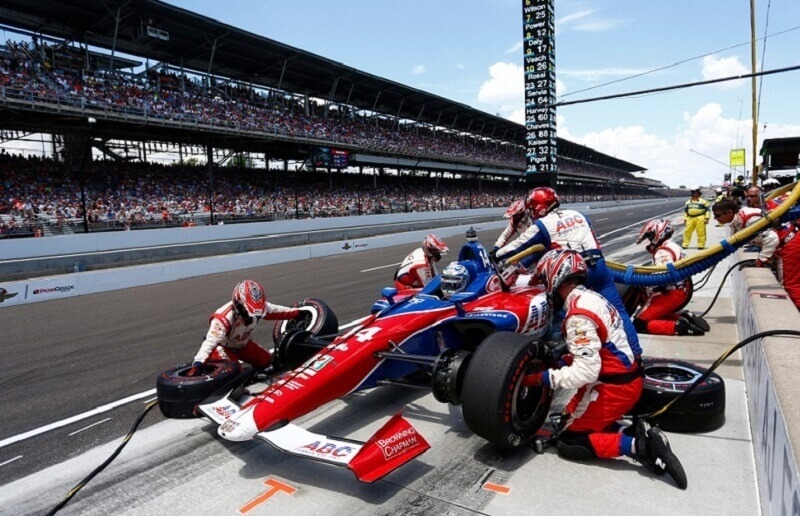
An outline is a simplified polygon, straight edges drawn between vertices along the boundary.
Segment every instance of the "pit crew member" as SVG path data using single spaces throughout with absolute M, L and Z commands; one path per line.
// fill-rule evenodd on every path
M 420 247 L 411 252 L 403 261 L 395 273 L 395 285 L 398 291 L 410 288 L 421 288 L 428 284 L 437 273 L 435 263 L 441 260 L 442 255 L 450 251 L 443 241 L 435 234 L 429 234 L 423 240 Z
M 658 473 L 668 473 L 680 489 L 687 488 L 687 479 L 683 468 L 662 431 L 641 419 L 621 432 L 617 421 L 636 404 L 642 392 L 644 371 L 641 362 L 628 341 L 618 311 L 601 295 L 585 287 L 589 269 L 580 254 L 572 250 L 554 250 L 544 254 L 533 273 L 544 285 L 554 309 L 563 306 L 567 312 L 562 326 L 571 360 L 563 360 L 564 367 L 530 373 L 523 378 L 523 385 L 529 388 L 540 386 L 551 388 L 578 389 L 565 406 L 556 445 L 559 456 L 573 460 L 606 459 L 627 456 L 634 458 Z
M 234 287 L 231 300 L 220 307 L 210 316 L 210 327 L 204 340 L 193 360 L 192 367 L 187 375 L 192 376 L 198 373 L 206 362 L 220 360 L 234 361 L 239 360 L 249 363 L 257 370 L 267 367 L 272 361 L 272 354 L 251 339 L 251 334 L 261 319 L 274 320 L 295 319 L 303 314 L 303 308 L 292 308 L 267 302 L 264 288 L 258 282 L 251 280 L 243 280 Z

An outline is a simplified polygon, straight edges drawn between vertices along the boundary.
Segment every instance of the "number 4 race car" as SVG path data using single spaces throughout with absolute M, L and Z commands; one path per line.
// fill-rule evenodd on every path
M 383 296 L 373 307 L 373 313 L 340 336 L 334 312 L 321 300 L 307 299 L 297 304 L 311 308 L 307 320 L 279 321 L 273 330 L 275 366 L 269 379 L 256 381 L 250 365 L 217 361 L 205 365 L 204 376 L 187 376 L 189 364 L 165 371 L 157 380 L 159 408 L 166 417 L 204 417 L 219 425 L 218 435 L 233 442 L 259 438 L 288 453 L 349 468 L 360 481 L 373 482 L 430 448 L 424 438 L 398 413 L 365 443 L 313 434 L 292 424 L 293 420 L 347 394 L 383 385 L 428 386 L 437 401 L 461 406 L 465 423 L 475 434 L 502 447 L 514 448 L 532 439 L 547 418 L 553 393 L 547 388 L 524 388 L 521 383 L 525 374 L 550 366 L 553 354 L 543 339 L 550 328 L 551 311 L 541 286 L 508 286 L 496 271 L 473 231 L 460 251 L 457 261 L 469 271 L 470 279 L 465 290 L 443 300 L 440 275 L 422 289 L 405 295 L 392 288 L 383 289 Z

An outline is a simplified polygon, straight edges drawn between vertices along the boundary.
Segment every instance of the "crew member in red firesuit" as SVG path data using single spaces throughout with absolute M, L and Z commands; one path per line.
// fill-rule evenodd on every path
M 778 240 L 777 248 L 772 257 L 775 261 L 775 266 L 777 278 L 782 284 L 790 298 L 798 309 L 800 309 L 800 238 L 796 237 L 800 229 L 800 220 L 795 220 L 784 224 L 773 230 Z M 765 204 L 766 211 L 775 211 L 791 194 L 787 193 L 773 199 L 767 200 Z M 730 206 L 722 205 L 718 208 L 722 217 L 721 222 L 733 219 L 730 214 Z M 759 253 L 759 259 L 756 263 L 757 266 L 764 263 Z M 758 219 L 753 215 L 747 221 L 754 221 Z M 718 211 L 714 210 L 715 218 Z
M 778 280 L 782 282 L 785 289 L 797 308 L 800 309 L 800 238 L 794 238 L 800 229 L 800 220 L 794 220 L 775 230 L 779 237 L 780 241 L 779 247 L 776 253 L 777 261 L 777 272 Z M 791 191 L 765 201 L 765 208 L 769 211 L 773 211 L 783 202 L 790 197 Z
M 720 223 L 725 224 L 731 223 L 731 233 L 734 234 L 751 225 L 757 222 L 763 215 L 761 208 L 749 207 L 738 208 L 737 204 L 727 199 L 723 199 L 712 207 L 712 211 L 716 220 Z M 748 243 L 760 248 L 755 264 L 756 267 L 762 267 L 769 264 L 774 255 L 780 243 L 777 233 L 771 229 L 766 229 L 753 238 Z
M 272 354 L 251 339 L 251 334 L 260 320 L 278 320 L 295 319 L 304 314 L 304 307 L 292 308 L 267 302 L 264 289 L 257 281 L 245 280 L 237 284 L 232 293 L 232 299 L 214 312 L 210 318 L 210 326 L 204 341 L 193 360 L 192 369 L 187 373 L 191 376 L 198 372 L 206 362 L 222 360 L 233 361 L 240 360 L 248 363 L 258 370 L 268 366 L 272 360 Z
M 642 353 L 637 334 L 617 289 L 612 275 L 605 262 L 600 244 L 587 217 L 578 211 L 560 208 L 560 200 L 555 191 L 548 187 L 537 187 L 532 190 L 526 200 L 526 208 L 533 224 L 515 240 L 500 248 L 495 255 L 497 260 L 503 260 L 538 244 L 542 244 L 546 250 L 553 249 L 570 249 L 578 251 L 586 262 L 589 270 L 586 285 L 600 294 L 614 305 L 622 318 L 628 340 L 638 356 Z M 523 258 L 520 263 L 529 268 L 543 253 L 535 253 L 530 256 Z
M 678 313 L 689 301 L 693 293 L 691 279 L 684 282 L 645 289 L 646 298 L 642 306 L 636 313 L 633 319 L 634 326 L 639 333 L 666 335 L 703 335 L 711 329 L 705 320 L 688 311 Z M 685 258 L 685 254 L 680 246 L 670 240 L 674 232 L 670 221 L 663 219 L 654 219 L 647 222 L 642 228 L 636 243 L 648 240 L 647 250 L 653 255 L 653 265 L 665 265 Z
M 687 488 L 687 479 L 681 463 L 672 451 L 665 434 L 642 419 L 621 431 L 617 421 L 635 406 L 642 392 L 644 371 L 626 336 L 620 315 L 613 305 L 601 295 L 586 288 L 587 266 L 580 254 L 572 250 L 554 250 L 545 254 L 537 264 L 534 274 L 544 285 L 548 296 L 555 309 L 563 305 L 566 311 L 563 328 L 570 360 L 562 360 L 564 367 L 529 373 L 523 379 L 523 385 L 530 389 L 538 387 L 578 389 L 565 407 L 556 444 L 559 455 L 570 460 L 586 460 L 594 458 L 616 458 L 624 455 L 634 458 L 658 473 L 668 473 L 680 489 Z
M 420 248 L 416 249 L 405 258 L 395 273 L 395 285 L 398 291 L 411 288 L 421 288 L 428 284 L 437 273 L 435 263 L 441 260 L 442 255 L 447 253 L 449 250 L 445 243 L 435 234 L 429 234 L 423 240 Z
M 531 225 L 531 220 L 525 208 L 525 202 L 522 200 L 515 200 L 509 207 L 504 214 L 504 218 L 508 219 L 508 224 L 498 238 L 490 254 L 494 254 L 502 247 L 511 242 L 515 235 L 520 235 L 526 231 Z

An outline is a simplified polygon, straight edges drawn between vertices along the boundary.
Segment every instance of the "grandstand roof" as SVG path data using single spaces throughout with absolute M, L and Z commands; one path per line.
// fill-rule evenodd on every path
M 262 86 L 293 92 L 303 92 L 310 96 L 407 119 L 524 145 L 526 132 L 523 125 L 445 98 L 358 70 L 344 64 L 217 21 L 202 15 L 155 0 L 36 0 L 4 0 L 0 6 L 0 22 L 38 34 L 43 34 L 169 64 L 196 72 L 204 72 Z M 572 157 L 630 172 L 644 171 L 641 167 L 559 138 L 558 147 Z
M 305 92 L 314 97 L 357 106 L 364 109 L 393 114 L 408 119 L 514 141 L 524 141 L 524 126 L 470 107 L 466 105 L 358 70 L 339 62 L 292 47 L 157 0 L 74 0 L 67 2 L 56 0 L 4 0 L 0 9 L 0 22 L 32 31 L 146 58 L 197 71 L 209 71 L 213 74 L 293 92 Z M 147 25 L 157 29 L 152 37 L 145 34 Z

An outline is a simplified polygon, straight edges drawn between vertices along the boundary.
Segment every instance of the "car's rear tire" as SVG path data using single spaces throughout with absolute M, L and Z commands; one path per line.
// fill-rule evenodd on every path
M 684 399 L 678 402 L 661 416 L 649 419 L 650 423 L 658 426 L 667 431 L 678 432 L 706 432 L 715 430 L 725 423 L 725 390 L 724 381 L 717 373 L 711 373 L 707 379 L 697 387 Z M 644 386 L 641 398 L 631 412 L 634 415 L 646 414 L 658 410 L 684 392 L 706 370 L 700 366 L 685 361 L 657 358 L 644 358 L 645 373 Z
M 325 302 L 318 299 L 308 298 L 290 305 L 293 307 L 304 307 L 308 308 L 300 318 L 291 320 L 281 320 L 277 321 L 273 329 L 273 341 L 276 346 L 279 343 L 285 334 L 291 330 L 303 330 L 308 331 L 319 338 L 331 340 L 338 334 L 339 326 L 338 320 L 334 312 Z
M 545 369 L 551 361 L 550 349 L 541 341 L 532 340 L 529 336 L 506 332 L 498 332 L 489 336 L 480 344 L 469 362 L 461 395 L 462 411 L 466 425 L 477 435 L 501 447 L 512 448 L 519 446 L 532 438 L 545 422 L 548 415 L 553 394 L 551 389 L 542 387 L 527 388 L 527 396 L 519 396 L 526 389 L 522 384 L 523 377 L 528 373 Z
M 252 374 L 252 367 L 248 364 L 242 364 L 230 361 L 212 361 L 204 365 L 199 373 L 193 376 L 187 376 L 192 364 L 185 364 L 174 367 L 162 373 L 157 379 L 156 385 L 158 404 L 163 415 L 168 418 L 189 418 L 196 417 L 195 410 L 196 406 L 214 394 L 225 392 L 232 389 L 246 380 Z

